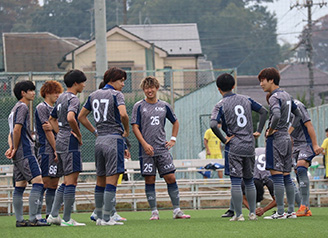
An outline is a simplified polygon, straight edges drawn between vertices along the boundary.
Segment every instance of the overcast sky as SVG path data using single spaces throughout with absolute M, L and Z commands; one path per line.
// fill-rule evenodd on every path
M 278 20 L 277 25 L 277 30 L 279 42 L 281 44 L 284 40 L 290 43 L 298 43 L 298 37 L 300 33 L 306 24 L 307 17 L 307 8 L 301 8 L 301 7 L 290 9 L 290 5 L 294 5 L 298 2 L 300 5 L 306 1 L 304 0 L 274 0 L 275 3 L 265 4 L 268 8 L 270 12 L 275 12 Z M 321 17 L 328 14 L 328 5 L 321 7 L 317 6 L 312 6 L 312 20 L 316 20 Z M 324 2 L 328 2 L 328 0 L 324 1 L 320 0 L 313 0 L 314 4 Z

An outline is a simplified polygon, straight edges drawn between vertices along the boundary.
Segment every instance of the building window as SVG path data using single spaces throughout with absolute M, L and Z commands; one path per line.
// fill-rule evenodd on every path
M 171 83 L 172 71 L 171 72 L 172 67 L 170 66 L 166 66 L 163 68 L 167 71 L 164 72 L 164 88 L 170 87 Z

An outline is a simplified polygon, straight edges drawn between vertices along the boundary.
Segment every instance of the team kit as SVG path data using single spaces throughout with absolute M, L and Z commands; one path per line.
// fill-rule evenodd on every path
M 94 193 L 95 208 L 90 217 L 98 226 L 123 225 L 127 219 L 120 216 L 116 210 L 116 193 L 119 177 L 124 171 L 124 158 L 131 158 L 128 137 L 130 133 L 130 126 L 139 143 L 140 170 L 145 182 L 145 194 L 151 211 L 150 220 L 160 220 L 160 215 L 157 206 L 155 185 L 157 172 L 165 181 L 173 209 L 173 219 L 191 219 L 180 208 L 180 199 L 173 158 L 169 150 L 176 144 L 179 128 L 179 122 L 170 104 L 157 98 L 160 84 L 154 76 L 148 76 L 141 81 L 140 86 L 146 97 L 134 104 L 131 118 L 128 116 L 122 91 L 128 73 L 114 66 L 106 71 L 98 89 L 91 93 L 81 109 L 77 94 L 83 91 L 87 78 L 81 70 L 70 70 L 64 76 L 64 82 L 67 88 L 65 92 L 59 82 L 51 80 L 44 83 L 39 91 L 44 101 L 37 105 L 34 113 L 35 123 L 35 132 L 30 131 L 29 103 L 35 98 L 35 85 L 30 81 L 21 81 L 15 84 L 13 91 L 18 101 L 11 111 L 8 120 L 9 126 L 8 143 L 9 147 L 4 155 L 13 162 L 15 187 L 13 194 L 13 203 L 16 219 L 16 227 L 47 226 L 53 225 L 66 226 L 83 226 L 87 224 L 78 222 L 71 217 L 79 174 L 82 170 L 81 147 L 83 143 L 80 123 L 95 136 L 95 161 L 97 178 Z M 317 143 L 316 136 L 308 111 L 302 102 L 295 100 L 285 91 L 279 88 L 280 76 L 276 68 L 265 68 L 258 75 L 259 84 L 267 95 L 269 110 L 248 96 L 233 93 L 235 79 L 229 74 L 221 74 L 215 81 L 222 98 L 213 108 L 209 127 L 224 145 L 225 175 L 230 177 L 231 185 L 231 198 L 229 210 L 221 217 L 228 217 L 232 221 L 245 221 L 242 211 L 243 202 L 249 211 L 248 220 L 256 220 L 275 205 L 278 210 L 263 219 L 294 219 L 300 216 L 312 216 L 309 201 L 309 179 L 307 173 L 312 159 L 323 150 Z M 262 132 L 269 113 L 268 128 L 264 131 L 266 139 L 265 159 L 255 160 L 255 140 Z M 28 183 L 33 184 L 29 196 L 29 219 L 23 219 L 23 194 Z M 268 186 L 273 201 L 264 208 L 256 208 L 256 203 L 263 199 L 263 186 Z M 259 114 L 259 121 L 256 131 L 253 131 L 252 110 Z M 167 141 L 165 128 L 166 118 L 172 125 L 171 138 Z M 299 189 L 295 185 L 290 175 L 293 168 L 296 173 Z M 46 206 L 46 218 L 42 218 L 43 199 Z M 284 200 L 286 192 L 288 208 L 285 212 Z M 93 116 L 93 122 L 88 121 L 90 112 Z M 295 201 L 299 209 L 295 213 Z M 63 206 L 62 215 L 58 214 Z M 63 182 L 59 184 L 60 177 Z

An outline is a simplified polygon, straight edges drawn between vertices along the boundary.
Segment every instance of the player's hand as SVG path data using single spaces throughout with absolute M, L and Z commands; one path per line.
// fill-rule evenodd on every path
M 53 129 L 51 125 L 47 120 L 42 126 L 42 129 L 45 131 L 52 131 Z
M 313 148 L 316 155 L 321 154 L 323 152 L 323 148 L 322 148 L 317 145 L 313 145 Z
M 272 135 L 278 131 L 279 130 L 274 130 L 268 129 L 266 132 L 266 137 L 268 137 Z
M 154 150 L 152 146 L 146 143 L 147 144 L 143 146 L 144 150 L 147 155 L 152 156 L 154 155 Z
M 58 156 L 56 151 L 54 151 L 54 162 L 57 163 L 58 163 Z
M 72 131 L 71 130 L 71 134 L 77 139 L 80 146 L 83 144 L 82 140 L 82 136 L 77 136 L 77 134 Z
M 168 141 L 166 141 L 166 143 L 165 147 L 169 149 L 170 149 L 175 145 L 176 141 L 172 140 Z
M 260 207 L 256 209 L 256 215 L 258 216 L 262 216 L 264 213 L 264 209 Z
M 127 148 L 124 152 L 124 158 L 127 159 L 131 159 L 131 155 L 128 149 Z
M 128 138 L 127 137 L 130 135 L 126 132 L 128 131 L 124 131 L 122 135 L 122 137 Z
M 259 132 L 254 132 L 253 135 L 256 139 L 257 138 L 262 134 Z
M 206 150 L 206 155 L 211 155 L 211 154 L 210 150 Z
M 233 135 L 229 137 L 227 135 L 226 140 L 225 144 L 227 144 L 231 141 L 230 140 L 235 136 Z
M 10 148 L 5 152 L 5 155 L 8 159 L 12 159 L 15 155 L 16 153 L 16 149 Z

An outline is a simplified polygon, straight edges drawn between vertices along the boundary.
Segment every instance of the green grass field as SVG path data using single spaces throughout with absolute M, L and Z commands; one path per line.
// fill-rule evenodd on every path
M 120 212 L 120 215 L 128 219 L 123 226 L 97 226 L 89 219 L 90 213 L 85 213 L 73 214 L 72 218 L 80 222 L 84 222 L 88 225 L 84 227 L 60 227 L 56 226 L 46 227 L 37 227 L 15 228 L 15 216 L 0 216 L 0 229 L 1 237 L 6 238 L 12 237 L 17 238 L 50 238 L 54 237 L 58 238 L 75 237 L 81 238 L 88 237 L 92 238 L 105 237 L 125 238 L 140 237 L 144 238 L 149 237 L 181 237 L 186 238 L 201 237 L 218 237 L 222 238 L 233 237 L 273 237 L 277 238 L 288 237 L 328 237 L 328 208 L 311 208 L 313 216 L 294 219 L 280 220 L 264 220 L 260 217 L 258 221 L 230 222 L 229 219 L 220 217 L 226 210 L 186 210 L 185 213 L 193 217 L 189 220 L 172 220 L 172 211 L 160 211 L 160 220 L 156 221 L 149 221 L 150 212 Z M 247 217 L 247 212 L 244 208 L 244 217 Z M 266 215 L 272 215 L 271 210 Z

